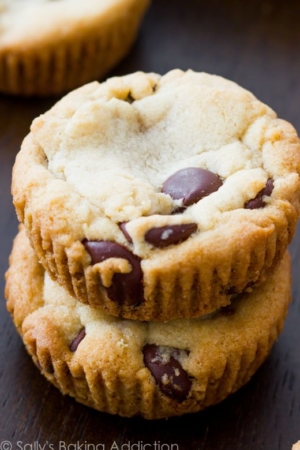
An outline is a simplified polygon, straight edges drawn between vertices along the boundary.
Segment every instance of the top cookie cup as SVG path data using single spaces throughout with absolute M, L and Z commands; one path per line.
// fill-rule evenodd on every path
M 13 171 L 12 194 L 19 219 L 24 225 L 41 262 L 50 275 L 81 301 L 106 310 L 112 315 L 135 319 L 164 321 L 201 316 L 229 303 L 232 295 L 251 289 L 265 280 L 280 260 L 294 233 L 299 211 L 300 142 L 296 132 L 290 124 L 277 118 L 274 112 L 241 87 L 220 77 L 191 71 L 174 70 L 164 75 L 138 73 L 108 80 L 101 84 L 94 82 L 67 95 L 48 112 L 35 120 L 18 156 Z

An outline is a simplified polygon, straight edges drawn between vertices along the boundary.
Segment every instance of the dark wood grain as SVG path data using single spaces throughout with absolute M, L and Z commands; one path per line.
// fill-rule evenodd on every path
M 140 419 L 124 419 L 93 411 L 62 395 L 41 376 L 26 353 L 6 311 L 4 298 L 1 293 L 0 317 L 0 441 L 11 441 L 13 449 L 39 450 L 34 445 L 44 446 L 45 450 L 69 446 L 69 450 L 92 449 L 88 444 L 99 444 L 97 450 L 122 448 L 122 444 L 140 444 L 130 450 L 143 450 L 141 444 L 150 444 L 152 450 L 169 450 L 174 443 L 182 450 L 288 450 L 300 437 L 300 235 L 299 230 L 291 246 L 294 278 L 293 299 L 284 331 L 268 359 L 248 385 L 222 403 L 197 414 L 173 419 L 150 422 Z M 276 110 L 279 116 L 288 120 L 300 131 L 300 34 L 299 29 L 300 5 L 292 0 L 284 1 L 198 0 L 154 0 L 144 23 L 138 40 L 130 56 L 114 71 L 113 76 L 138 70 L 164 72 L 176 67 L 216 73 L 238 82 Z M 17 222 L 10 196 L 11 171 L 15 156 L 33 118 L 45 111 L 54 103 L 56 99 L 23 99 L 0 96 L 0 233 L 1 239 L 0 272 L 4 275 L 13 238 L 17 230 Z M 0 292 L 4 290 L 3 275 L 0 282 Z

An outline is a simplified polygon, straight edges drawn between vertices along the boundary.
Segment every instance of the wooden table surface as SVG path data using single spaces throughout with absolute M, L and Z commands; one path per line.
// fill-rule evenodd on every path
M 28 356 L 5 308 L 3 277 L 13 238 L 17 230 L 17 221 L 10 197 L 11 169 L 22 140 L 27 133 L 32 119 L 49 108 L 57 99 L 24 99 L 0 96 L 0 231 L 1 241 L 0 268 L 1 274 L 0 359 L 0 450 L 20 449 L 33 450 L 103 450 L 144 450 L 143 445 L 148 450 L 190 449 L 209 450 L 290 450 L 293 443 L 300 439 L 300 246 L 300 232 L 296 235 L 290 248 L 293 259 L 293 299 L 284 331 L 268 359 L 247 385 L 222 403 L 199 413 L 179 418 L 148 422 L 140 418 L 125 419 L 101 413 L 78 404 L 69 397 L 64 397 L 42 377 Z M 144 22 L 137 42 L 131 54 L 112 74 L 123 74 L 138 70 L 162 73 L 177 67 L 219 74 L 238 82 L 276 110 L 279 116 L 288 120 L 300 131 L 300 30 L 299 26 L 300 4 L 292 0 L 281 1 L 205 0 L 154 0 Z

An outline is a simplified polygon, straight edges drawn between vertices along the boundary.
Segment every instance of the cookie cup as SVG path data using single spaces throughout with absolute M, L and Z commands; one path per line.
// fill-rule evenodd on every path
M 45 273 L 28 241 L 23 229 L 16 238 L 10 259 L 10 267 L 6 275 L 6 289 L 7 307 L 30 355 L 42 374 L 65 394 L 71 395 L 79 402 L 101 411 L 128 417 L 140 415 L 148 419 L 155 419 L 195 412 L 221 401 L 245 384 L 252 376 L 268 355 L 281 330 L 290 300 L 290 260 L 287 253 L 267 282 L 251 293 L 238 296 L 231 305 L 203 318 L 190 320 L 179 320 L 162 324 L 155 322 L 141 322 L 115 318 L 100 311 L 79 303 Z
M 232 296 L 251 289 L 263 282 L 272 274 L 292 239 L 299 215 L 300 171 L 300 143 L 296 132 L 290 124 L 277 118 L 275 113 L 251 94 L 235 84 L 220 77 L 176 70 L 164 76 L 140 73 L 108 80 L 105 84 L 91 83 L 69 94 L 48 112 L 34 121 L 30 133 L 24 141 L 14 167 L 12 193 L 19 220 L 23 222 L 40 261 L 51 277 L 65 287 L 69 293 L 84 303 L 105 310 L 111 315 L 145 321 L 166 321 L 182 318 L 200 317 L 230 303 Z M 220 181 L 221 187 L 182 209 L 182 203 L 164 191 L 164 183 L 173 175 L 191 166 L 200 167 Z M 90 242 L 113 246 L 119 250 L 109 257 L 94 258 L 89 248 Z M 174 228 L 186 230 L 191 225 L 192 231 L 189 236 L 170 243 L 165 239 Z M 149 243 L 147 239 L 148 232 L 166 229 L 159 238 Z M 136 278 L 127 283 L 127 274 Z M 254 209 L 246 206 L 254 201 Z
M 63 0 L 58 2 L 9 2 L 0 12 L 0 92 L 9 94 L 46 96 L 62 94 L 87 82 L 102 77 L 127 55 L 135 39 L 139 25 L 150 0 L 89 0 L 85 2 L 78 0 Z

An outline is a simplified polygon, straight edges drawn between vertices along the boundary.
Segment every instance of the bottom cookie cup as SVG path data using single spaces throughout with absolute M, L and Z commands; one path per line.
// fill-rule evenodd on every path
M 101 411 L 128 417 L 140 415 L 148 419 L 154 419 L 194 412 L 221 401 L 248 381 L 265 359 L 282 328 L 290 299 L 290 261 L 287 252 L 276 270 L 266 283 L 249 294 L 240 295 L 230 305 L 202 318 L 189 320 L 184 319 L 166 323 L 142 322 L 116 318 L 77 301 L 68 294 L 45 273 L 22 230 L 15 240 L 6 277 L 6 293 L 8 309 L 29 353 L 45 377 L 64 393 L 71 395 L 78 401 Z

